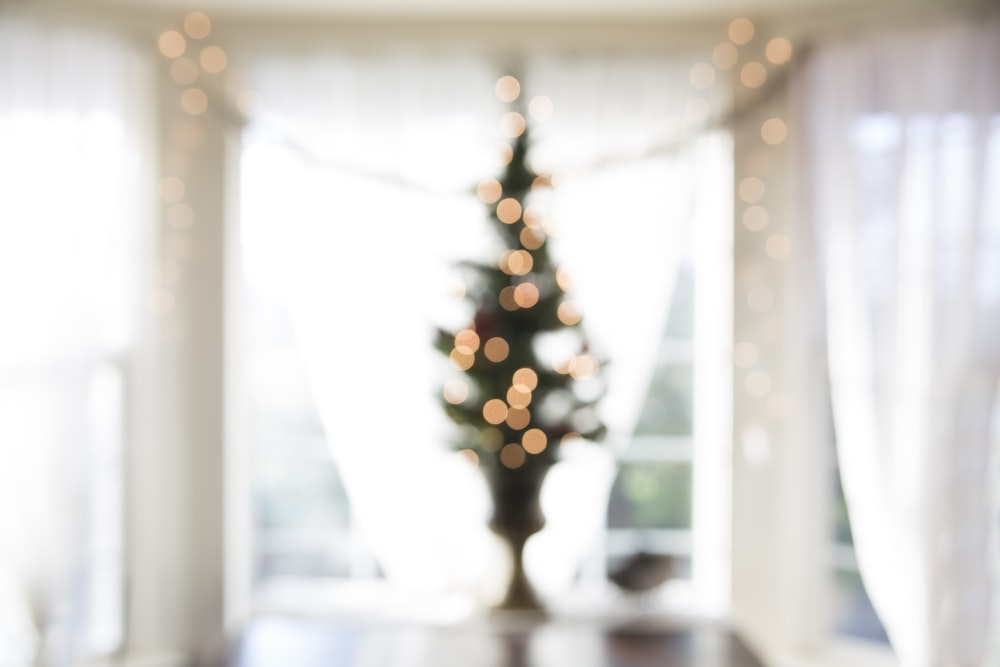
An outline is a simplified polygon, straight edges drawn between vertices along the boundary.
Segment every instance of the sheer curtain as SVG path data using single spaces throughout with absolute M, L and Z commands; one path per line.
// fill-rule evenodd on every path
M 998 419 L 996 405 L 1000 350 L 1000 113 L 1000 22 L 995 19 L 976 23 L 957 22 L 903 34 L 864 39 L 818 51 L 806 70 L 805 113 L 813 195 L 811 216 L 818 229 L 826 276 L 827 321 L 832 397 L 841 469 L 860 572 L 899 659 L 907 667 L 983 664 L 988 639 L 997 559 Z
M 259 101 L 246 136 L 243 167 L 243 253 L 248 276 L 258 287 L 278 294 L 288 306 L 327 435 L 357 519 L 389 580 L 418 591 L 471 590 L 484 597 L 494 596 L 504 558 L 485 526 L 489 507 L 484 485 L 475 471 L 445 449 L 451 432 L 437 399 L 445 361 L 432 350 L 433 325 L 458 327 L 471 315 L 451 297 L 458 259 L 492 258 L 492 235 L 474 193 L 476 183 L 501 172 L 499 119 L 507 109 L 492 93 L 499 70 L 490 60 L 463 54 L 432 56 L 388 51 L 388 55 L 318 54 L 294 57 L 247 57 L 248 80 Z M 668 303 L 680 228 L 693 198 L 690 151 L 642 160 L 644 150 L 664 142 L 680 101 L 662 91 L 686 79 L 687 69 L 644 61 L 538 57 L 523 68 L 524 96 L 548 95 L 555 107 L 553 118 L 533 130 L 539 169 L 566 167 L 553 203 L 554 251 L 576 277 L 580 301 L 596 350 L 615 361 L 606 414 L 617 438 L 630 432 Z M 584 449 L 552 473 L 543 498 L 550 523 L 527 557 L 543 591 L 569 585 L 582 547 L 601 525 L 613 469 L 611 450 Z M 623 153 L 622 165 L 595 164 L 601 157 Z
M 133 301 L 131 289 L 132 230 L 136 221 L 138 155 L 131 94 L 140 72 L 135 55 L 114 38 L 9 13 L 0 13 L 0 235 L 0 459 L 0 665 L 66 664 L 81 657 L 113 652 L 121 642 L 123 573 L 121 483 L 123 374 L 121 364 L 129 341 Z

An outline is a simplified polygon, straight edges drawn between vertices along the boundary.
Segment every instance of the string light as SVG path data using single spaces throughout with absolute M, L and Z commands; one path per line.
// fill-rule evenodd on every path
M 201 115 L 208 109 L 208 98 L 206 93 L 199 88 L 188 88 L 181 95 L 181 106 L 184 111 L 191 115 Z
M 557 317 L 564 325 L 571 326 L 580 322 L 582 318 L 582 314 L 574 302 L 570 300 L 561 302 L 557 309 Z
M 186 16 L 183 23 L 184 29 L 188 36 L 194 39 L 202 39 L 208 36 L 211 30 L 211 22 L 208 16 L 201 12 L 192 12 Z
M 505 251 L 501 269 L 504 263 L 507 268 L 503 270 L 511 275 L 522 276 L 530 272 L 533 267 L 533 259 L 530 253 L 524 250 Z
M 767 70 L 765 66 L 759 62 L 755 61 L 747 62 L 741 69 L 740 74 L 740 81 L 748 88 L 758 88 L 766 82 L 767 76 Z
M 186 39 L 178 32 L 174 30 L 169 30 L 162 33 L 158 39 L 158 47 L 161 54 L 166 57 L 171 59 L 180 57 L 186 51 Z
M 542 247 L 545 241 L 545 234 L 539 230 L 528 227 L 524 227 L 519 234 L 519 240 L 522 246 L 523 247 L 528 250 L 536 250 Z
M 537 372 L 530 368 L 525 367 L 519 369 L 514 373 L 512 378 L 513 384 L 525 387 L 528 391 L 532 391 L 537 388 L 538 380 Z
M 516 430 L 520 430 L 525 428 L 529 425 L 531 417 L 530 411 L 526 408 L 520 408 L 512 407 L 508 412 L 507 416 L 505 421 L 510 428 Z
M 500 453 L 499 457 L 502 464 L 509 469 L 515 469 L 519 468 L 525 463 L 526 457 L 524 449 L 518 443 L 511 443 L 504 446 Z
M 565 268 L 561 267 L 556 270 L 556 278 L 557 284 L 565 293 L 573 290 L 573 281 L 569 272 Z
M 540 293 L 538 288 L 534 283 L 526 282 L 516 286 L 513 293 L 513 299 L 516 305 L 522 308 L 531 308 L 537 303 L 540 297 Z
M 495 179 L 491 178 L 483 181 L 477 186 L 477 196 L 484 204 L 492 204 L 498 201 L 502 195 L 502 185 Z
M 765 196 L 765 184 L 760 178 L 754 177 L 747 177 L 740 181 L 738 188 L 739 197 L 746 203 L 753 204 L 758 202 Z
M 504 114 L 501 120 L 501 130 L 507 136 L 513 138 L 519 137 L 526 129 L 526 121 L 521 113 L 514 111 Z
M 728 29 L 728 34 L 731 41 L 735 44 L 740 45 L 744 45 L 748 43 L 752 40 L 755 31 L 753 23 L 748 18 L 737 18 L 730 23 Z
M 499 78 L 495 84 L 495 94 L 501 101 L 509 103 L 514 101 L 520 96 L 521 88 L 519 81 L 514 76 L 506 75 Z
M 786 63 L 791 58 L 793 51 L 793 47 L 791 43 L 787 38 L 781 37 L 775 37 L 768 42 L 765 48 L 765 56 L 772 64 L 779 65 Z
M 525 225 L 532 229 L 542 229 L 546 217 L 546 213 L 544 208 L 537 204 L 530 204 L 522 211 L 522 218 Z
M 515 290 L 515 286 L 506 286 L 498 293 L 498 300 L 499 304 L 504 310 L 511 311 L 519 310 L 519 306 L 514 297 Z
M 787 138 L 787 127 L 784 121 L 779 118 L 772 118 L 767 120 L 762 124 L 760 132 L 762 138 L 767 144 L 776 145 L 781 143 Z
M 570 375 L 575 379 L 583 379 L 593 377 L 599 369 L 599 363 L 594 356 L 587 354 L 582 354 L 574 358 L 571 364 L 570 371 Z
M 500 399 L 495 398 L 487 401 L 482 408 L 482 413 L 485 420 L 489 423 L 494 425 L 498 425 L 504 422 L 508 415 L 508 409 L 506 404 Z
M 719 44 L 713 49 L 712 56 L 712 61 L 714 65 L 720 69 L 728 69 L 734 66 L 738 60 L 738 49 L 731 43 L 725 42 Z
M 505 224 L 513 224 L 521 218 L 522 210 L 520 202 L 514 198 L 505 198 L 498 203 L 496 211 L 498 219 Z
M 474 355 L 470 354 L 465 354 L 454 348 L 450 353 L 449 357 L 454 365 L 460 370 L 465 371 L 470 369 L 474 363 Z
M 525 408 L 531 403 L 532 397 L 532 392 L 522 385 L 514 385 L 509 388 L 506 395 L 507 403 L 513 408 Z
M 547 445 L 547 437 L 544 432 L 537 428 L 533 428 L 526 431 L 522 436 L 522 447 L 527 453 L 535 455 L 539 454 L 544 451 Z
M 206 72 L 214 74 L 220 73 L 226 68 L 228 60 L 225 52 L 221 47 L 215 46 L 208 46 L 201 50 L 199 57 L 199 61 L 202 67 Z
M 494 337 L 487 340 L 484 346 L 484 354 L 488 360 L 495 363 L 499 363 L 506 359 L 509 353 L 509 345 L 506 340 L 500 337 Z
M 459 332 L 455 335 L 455 347 L 461 354 L 470 355 L 474 353 L 479 349 L 480 343 L 480 338 L 474 330 L 466 329 Z

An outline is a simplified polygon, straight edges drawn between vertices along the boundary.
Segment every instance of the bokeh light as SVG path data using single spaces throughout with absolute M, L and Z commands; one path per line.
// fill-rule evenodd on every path
M 546 216 L 546 212 L 539 204 L 531 204 L 524 208 L 522 215 L 523 221 L 526 226 L 533 229 L 542 229 Z
M 499 78 L 495 84 L 495 94 L 502 102 L 512 102 L 518 98 L 521 91 L 521 87 L 517 78 L 511 75 L 506 75 Z
M 689 81 L 693 87 L 700 90 L 709 88 L 715 83 L 715 69 L 712 65 L 702 62 L 692 66 L 689 75 Z
M 208 16 L 202 12 L 191 12 L 185 18 L 183 24 L 184 30 L 188 36 L 194 39 L 202 39 L 208 36 L 211 31 L 211 22 Z
M 491 204 L 497 202 L 502 195 L 502 187 L 498 180 L 491 178 L 483 181 L 477 186 L 477 196 L 484 204 Z
M 541 248 L 545 241 L 545 234 L 540 230 L 526 227 L 519 233 L 519 239 L 521 244 L 525 249 L 534 250 Z
M 221 72 L 226 68 L 228 61 L 227 55 L 221 47 L 215 46 L 209 46 L 201 50 L 199 57 L 199 61 L 203 69 L 208 73 L 217 74 Z
M 524 386 L 528 391 L 532 391 L 537 388 L 538 380 L 537 372 L 530 368 L 525 367 L 517 370 L 513 375 L 512 380 L 513 384 Z
M 767 76 L 767 71 L 765 66 L 759 62 L 755 61 L 751 61 L 742 67 L 740 73 L 740 80 L 747 88 L 757 88 L 761 86 L 766 82 Z
M 463 449 L 458 452 L 458 454 L 474 466 L 479 466 L 479 458 L 478 454 L 474 451 L 470 449 Z
M 732 44 L 728 42 L 718 44 L 713 50 L 712 55 L 712 61 L 714 65 L 720 69 L 728 69 L 734 66 L 738 60 L 738 49 Z
M 512 275 L 523 276 L 530 272 L 533 267 L 533 259 L 531 254 L 524 250 L 516 250 L 509 253 L 506 263 Z
M 748 177 L 741 180 L 738 186 L 738 192 L 740 199 L 746 203 L 751 204 L 757 203 L 764 197 L 766 188 L 764 183 L 760 178 L 754 177 Z
M 532 392 L 522 385 L 514 385 L 508 389 L 506 396 L 507 402 L 512 408 L 525 408 L 531 403 L 532 397 Z
M 450 354 L 449 357 L 454 365 L 459 369 L 464 371 L 470 369 L 474 362 L 474 355 L 460 352 L 458 349 L 453 349 Z
M 499 304 L 504 310 L 511 311 L 519 310 L 519 306 L 515 299 L 515 286 L 506 286 L 498 293 L 498 300 Z
M 187 113 L 193 115 L 201 115 L 208 109 L 208 98 L 206 93 L 199 88 L 188 88 L 181 95 L 181 107 Z
M 508 197 L 500 201 L 497 205 L 496 213 L 499 220 L 506 224 L 512 224 L 516 222 L 520 219 L 522 212 L 522 208 L 520 202 L 514 198 Z
M 740 17 L 734 20 L 729 24 L 728 31 L 728 35 L 733 44 L 742 45 L 749 43 L 753 38 L 755 30 L 753 24 L 749 19 Z
M 787 127 L 785 122 L 779 118 L 772 118 L 767 120 L 762 124 L 760 132 L 762 138 L 767 144 L 776 145 L 781 143 L 787 138 Z
M 530 424 L 531 414 L 527 408 L 516 408 L 512 407 L 508 412 L 506 419 L 506 422 L 509 427 L 516 430 L 520 430 L 525 428 Z
M 530 454 L 538 454 L 545 450 L 547 443 L 547 437 L 544 432 L 536 428 L 526 430 L 522 437 L 522 446 L 525 451 Z
M 158 39 L 158 47 L 161 54 L 169 58 L 176 58 L 182 56 L 186 49 L 186 40 L 182 34 L 174 30 L 169 30 L 162 33 Z
M 495 363 L 499 363 L 506 359 L 509 354 L 509 345 L 506 340 L 501 337 L 492 337 L 486 341 L 483 347 L 484 354 L 488 360 Z
M 514 138 L 518 137 L 523 134 L 526 128 L 526 121 L 521 113 L 514 111 L 504 114 L 501 120 L 501 129 L 504 134 L 509 137 Z
M 765 48 L 765 57 L 772 63 L 778 65 L 786 63 L 791 58 L 793 51 L 793 47 L 791 43 L 787 38 L 781 37 L 775 37 L 768 42 Z
M 583 379 L 593 377 L 599 371 L 599 362 L 593 355 L 587 354 L 582 354 L 574 358 L 570 370 L 570 375 L 575 379 Z
M 766 254 L 773 259 L 784 259 L 790 256 L 791 250 L 791 242 L 789 238 L 783 234 L 775 234 L 768 238 L 765 248 Z
M 486 421 L 491 424 L 496 425 L 503 423 L 508 415 L 508 408 L 504 401 L 500 399 L 495 398 L 487 401 L 484 405 L 482 411 L 483 416 Z
M 580 322 L 582 318 L 582 314 L 574 301 L 566 300 L 559 304 L 557 311 L 557 316 L 560 321 L 567 326 L 571 326 Z
M 455 336 L 455 347 L 461 354 L 472 354 L 478 350 L 480 345 L 480 339 L 477 333 L 471 329 L 466 329 L 459 332 Z
M 443 396 L 447 402 L 456 405 L 460 404 L 468 398 L 469 392 L 469 386 L 463 379 L 454 378 L 447 381 L 443 388 Z
M 499 457 L 502 464 L 509 469 L 516 469 L 522 466 L 525 462 L 526 458 L 526 454 L 523 448 L 518 443 L 511 443 L 504 446 L 500 453 Z
M 574 286 L 571 274 L 564 268 L 560 267 L 556 272 L 556 278 L 557 284 L 564 292 L 568 292 L 572 290 Z
M 521 308 L 530 308 L 537 304 L 540 297 L 540 293 L 538 288 L 534 283 L 526 282 L 516 286 L 513 293 L 513 299 L 517 306 Z

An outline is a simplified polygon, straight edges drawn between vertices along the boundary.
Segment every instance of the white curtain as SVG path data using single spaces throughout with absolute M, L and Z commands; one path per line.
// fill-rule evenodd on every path
M 811 171 L 812 214 L 825 264 L 828 338 L 832 398 L 841 471 L 861 577 L 904 667 L 934 667 L 983 664 L 988 639 L 997 559 L 998 415 L 996 407 L 1000 346 L 1000 21 L 950 22 L 911 32 L 859 39 L 819 50 L 804 72 L 807 161 Z
M 121 644 L 123 573 L 121 521 L 122 358 L 130 339 L 132 234 L 136 214 L 138 158 L 130 92 L 137 84 L 137 60 L 127 47 L 100 34 L 9 13 L 0 16 L 0 314 L 0 546 L 0 666 L 61 665 L 86 656 L 111 653 Z
M 485 57 L 402 53 L 385 55 L 246 56 L 248 79 L 259 101 L 246 137 L 243 168 L 243 249 L 248 277 L 259 287 L 278 294 L 288 306 L 327 434 L 358 521 L 391 582 L 423 591 L 473 590 L 490 597 L 503 561 L 485 525 L 489 507 L 482 479 L 446 449 L 451 429 L 436 398 L 448 363 L 432 350 L 432 326 L 460 327 L 472 314 L 447 297 L 458 274 L 451 263 L 461 259 L 492 258 L 493 238 L 473 189 L 480 180 L 499 175 L 500 118 L 507 108 L 494 97 L 493 85 L 501 71 Z M 606 416 L 618 435 L 630 431 L 668 302 L 680 229 L 692 197 L 689 153 L 639 161 L 642 150 L 665 139 L 664 127 L 682 103 L 661 92 L 679 78 L 686 83 L 686 68 L 657 66 L 655 59 L 631 63 L 539 57 L 523 76 L 525 98 L 548 94 L 556 108 L 553 118 L 535 129 L 535 157 L 543 168 L 576 167 L 576 180 L 557 194 L 552 213 L 561 232 L 553 250 L 575 274 L 586 324 L 600 353 L 615 361 Z M 586 452 L 552 472 L 543 496 L 550 525 L 527 556 L 543 590 L 569 584 L 582 546 L 602 524 L 613 467 L 611 452 Z M 588 170 L 593 160 L 631 149 L 627 166 Z

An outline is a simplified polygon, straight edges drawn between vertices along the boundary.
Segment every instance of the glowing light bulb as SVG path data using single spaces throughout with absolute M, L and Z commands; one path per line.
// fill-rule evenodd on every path
M 513 375 L 512 381 L 514 385 L 523 385 L 529 392 L 537 389 L 538 379 L 537 373 L 533 369 L 525 367 L 517 370 Z
M 455 348 L 461 353 L 465 355 L 471 355 L 479 349 L 480 343 L 480 338 L 474 330 L 466 329 L 459 332 L 455 335 Z
M 522 446 L 527 453 L 532 454 L 538 454 L 545 450 L 547 443 L 547 437 L 544 432 L 536 428 L 526 430 L 522 437 Z
M 158 48 L 162 55 L 171 59 L 179 57 L 183 54 L 186 49 L 186 39 L 178 31 L 170 30 L 162 33 L 158 39 Z
M 517 199 L 509 197 L 501 200 L 497 205 L 496 213 L 499 220 L 506 224 L 512 224 L 516 222 L 520 219 L 522 212 L 522 208 L 520 203 Z
M 526 408 L 520 408 L 512 407 L 508 412 L 506 419 L 506 422 L 509 427 L 516 430 L 520 430 L 526 428 L 530 422 L 530 411 Z
M 775 37 L 768 42 L 765 48 L 765 57 L 772 63 L 778 65 L 784 64 L 791 58 L 793 51 L 793 47 L 791 43 L 787 38 L 781 37 Z
M 579 309 L 573 301 L 567 300 L 559 304 L 557 311 L 557 317 L 564 325 L 571 326 L 581 322 L 582 315 Z
M 515 469 L 519 468 L 525 463 L 526 457 L 524 449 L 518 443 L 511 443 L 504 446 L 500 453 L 499 457 L 502 464 L 509 469 Z
M 500 198 L 502 194 L 502 185 L 495 179 L 490 178 L 483 181 L 477 186 L 477 196 L 483 203 L 490 204 L 497 202 Z
M 498 363 L 506 359 L 509 353 L 509 346 L 506 340 L 500 337 L 494 337 L 487 340 L 484 345 L 484 354 L 490 362 Z
M 495 85 L 495 94 L 502 102 L 511 102 L 515 100 L 520 96 L 521 88 L 519 81 L 514 76 L 506 75 L 499 78 Z
M 753 23 L 748 18 L 737 18 L 730 23 L 728 29 L 728 34 L 731 41 L 738 45 L 743 45 L 748 43 L 752 40 L 755 31 Z
M 482 412 L 484 418 L 489 424 L 497 425 L 504 422 L 508 415 L 508 409 L 506 404 L 500 399 L 494 398 L 486 402 L 483 407 Z
M 540 297 L 540 293 L 538 288 L 534 283 L 526 282 L 516 286 L 513 293 L 513 298 L 516 305 L 522 308 L 530 308 L 537 304 Z
M 183 23 L 184 29 L 188 36 L 194 39 L 202 39 L 208 36 L 211 31 L 211 22 L 208 16 L 201 12 L 192 12 L 186 16 Z

